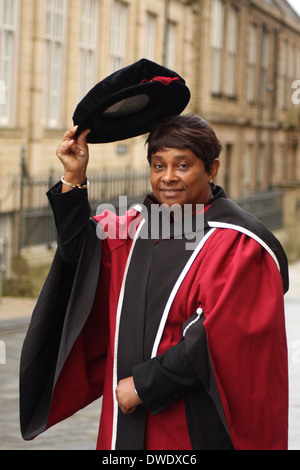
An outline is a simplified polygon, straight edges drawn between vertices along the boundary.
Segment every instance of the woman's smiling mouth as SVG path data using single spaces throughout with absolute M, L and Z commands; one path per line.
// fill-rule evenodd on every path
M 171 189 L 161 188 L 160 191 L 161 192 L 167 197 L 171 197 L 176 196 L 185 190 L 183 189 L 179 189 L 173 188 Z

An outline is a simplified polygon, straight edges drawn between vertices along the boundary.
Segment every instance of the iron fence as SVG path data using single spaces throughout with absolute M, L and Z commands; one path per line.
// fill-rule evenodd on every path
M 56 181 L 59 181 L 59 177 L 51 173 L 48 178 L 23 178 L 20 183 L 20 206 L 19 229 L 19 251 L 23 248 L 43 244 L 50 244 L 56 240 L 56 231 L 52 212 L 46 194 Z M 149 191 L 149 171 L 137 171 L 125 170 L 109 171 L 105 170 L 100 174 L 94 173 L 89 176 L 90 185 L 89 190 L 89 200 L 91 207 L 92 214 L 96 213 L 98 205 L 103 202 L 113 204 L 117 212 L 119 203 L 119 195 L 123 195 L 127 197 L 128 206 L 142 200 Z
M 262 221 L 266 227 L 268 227 L 272 231 L 280 229 L 283 227 L 283 192 L 278 190 L 269 190 L 271 191 L 261 192 L 248 196 L 242 197 L 236 200 L 237 204 L 238 204 L 247 211 L 254 215 L 258 219 Z
M 43 244 L 52 244 L 56 239 L 56 231 L 51 209 L 45 194 L 54 183 L 60 179 L 52 171 L 47 178 L 28 178 L 24 174 L 19 183 L 20 202 L 19 231 L 19 250 L 23 248 Z M 150 189 L 149 182 L 149 170 L 139 171 L 126 170 L 111 171 L 105 170 L 100 174 L 94 173 L 89 176 L 90 185 L 89 190 L 89 199 L 93 215 L 100 203 L 111 203 L 118 212 L 119 196 L 126 196 L 128 207 L 137 202 L 141 202 Z M 262 221 L 272 231 L 283 228 L 283 191 L 271 190 L 265 192 L 243 197 L 235 200 L 239 205 Z

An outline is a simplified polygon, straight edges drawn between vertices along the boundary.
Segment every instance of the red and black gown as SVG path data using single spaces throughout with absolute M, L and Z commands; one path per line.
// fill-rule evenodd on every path
M 279 242 L 259 221 L 226 198 L 222 189 L 217 187 L 204 212 L 204 229 L 192 249 L 187 249 L 187 236 L 172 232 L 167 237 L 160 228 L 154 237 L 150 235 L 152 207 L 159 207 L 153 196 L 147 196 L 141 207 L 133 207 L 122 216 L 116 216 L 113 211 L 105 211 L 91 220 L 87 192 L 77 189 L 61 195 L 59 183 L 48 194 L 54 213 L 58 234 L 58 248 L 50 271 L 35 308 L 22 350 L 20 373 L 20 416 L 23 439 L 30 440 L 103 395 L 97 449 L 143 450 L 256 449 L 286 449 L 288 434 L 288 384 L 287 351 L 284 310 L 284 294 L 288 289 L 288 273 L 286 256 Z M 132 415 L 123 415 L 116 402 L 115 389 L 119 380 L 133 375 L 137 391 L 143 402 Z

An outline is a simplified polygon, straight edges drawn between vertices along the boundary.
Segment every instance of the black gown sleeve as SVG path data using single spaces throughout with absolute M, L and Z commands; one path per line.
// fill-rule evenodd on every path
M 63 261 L 68 265 L 72 267 L 76 267 L 86 238 L 89 226 L 89 220 L 91 213 L 91 209 L 88 200 L 88 193 L 86 189 L 81 189 L 75 188 L 67 193 L 61 193 L 62 182 L 59 182 L 47 192 L 47 196 L 53 211 L 56 226 L 58 235 L 58 250 Z
M 201 383 L 186 353 L 185 349 L 184 338 L 179 343 L 171 348 L 161 355 L 136 366 L 133 369 L 133 377 L 137 393 L 143 402 L 143 404 L 154 416 L 180 399 L 184 395 L 200 387 Z
M 58 249 L 31 318 L 22 349 L 20 363 L 20 421 L 22 437 L 26 440 L 30 440 L 45 431 L 48 427 L 48 421 L 53 395 L 58 379 L 72 348 L 84 327 L 91 312 L 98 284 L 99 270 L 101 259 L 101 243 L 96 234 L 96 222 L 90 219 L 90 210 L 86 190 L 77 189 L 61 194 L 61 183 L 57 183 L 47 194 L 53 210 L 58 234 Z

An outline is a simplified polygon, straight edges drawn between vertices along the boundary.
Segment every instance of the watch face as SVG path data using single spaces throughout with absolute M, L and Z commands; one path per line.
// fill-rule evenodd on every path
M 143 109 L 148 105 L 149 101 L 149 96 L 146 94 L 141 94 L 139 95 L 133 96 L 122 100 L 114 104 L 107 109 L 102 113 L 102 116 L 108 118 L 116 118 L 131 115 Z

